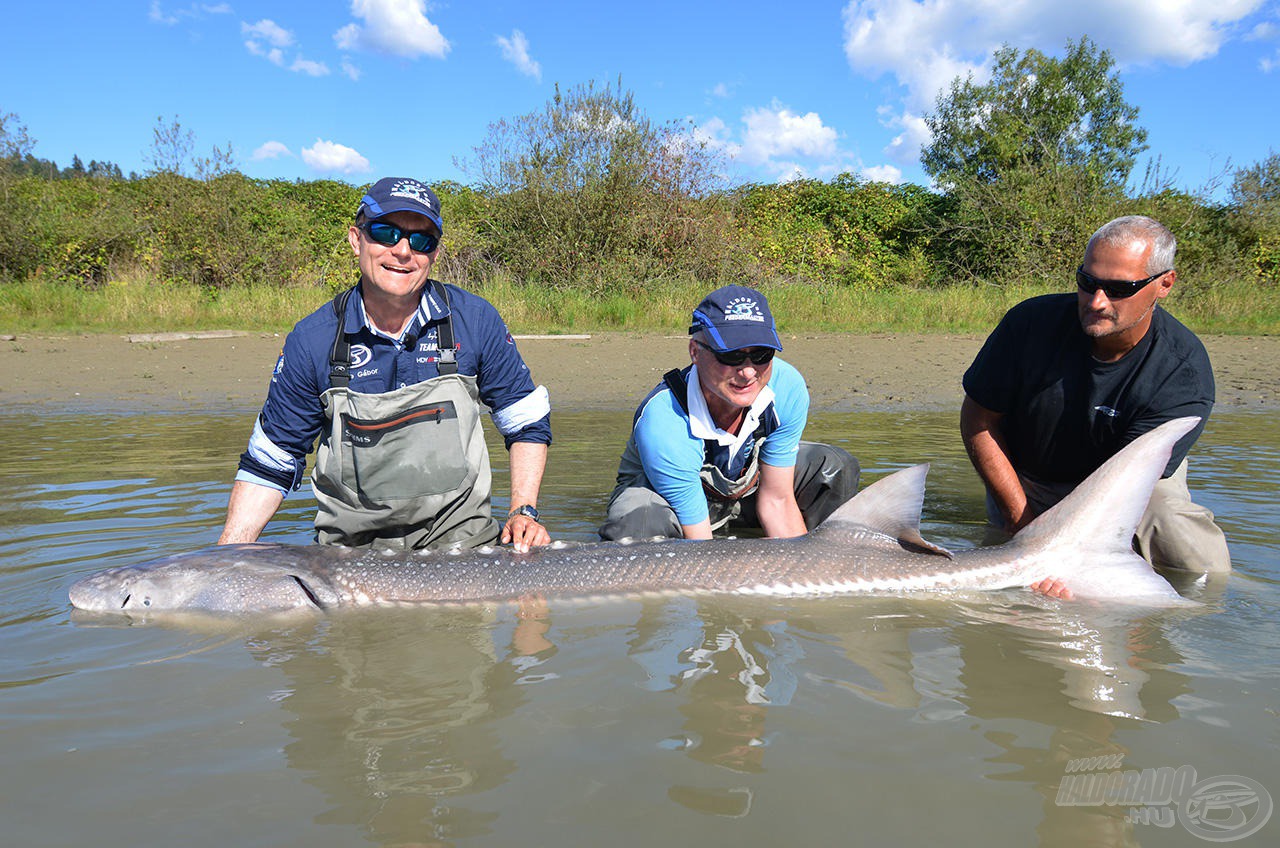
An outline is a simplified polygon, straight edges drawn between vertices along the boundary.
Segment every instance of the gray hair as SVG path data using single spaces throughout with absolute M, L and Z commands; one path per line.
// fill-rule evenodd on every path
M 1118 249 L 1135 245 L 1152 246 L 1145 270 L 1148 275 L 1173 269 L 1177 244 L 1175 236 L 1167 227 L 1149 216 L 1132 215 L 1115 218 L 1102 226 L 1090 237 L 1086 250 L 1098 242 Z

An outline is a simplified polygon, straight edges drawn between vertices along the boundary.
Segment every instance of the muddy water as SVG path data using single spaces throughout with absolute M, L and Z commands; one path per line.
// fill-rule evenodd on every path
M 512 609 L 364 612 L 265 624 L 134 627 L 71 616 L 65 599 L 71 581 L 94 570 L 206 544 L 214 538 L 251 416 L 0 417 L 0 803 L 5 845 L 735 845 L 921 844 L 974 845 L 1201 845 L 1204 835 L 1243 834 L 1265 813 L 1257 787 L 1280 798 L 1276 659 L 1280 644 L 1279 433 L 1265 416 L 1218 416 L 1202 439 L 1191 468 L 1192 490 L 1217 513 L 1230 538 L 1237 571 L 1224 581 L 1184 589 L 1201 607 L 1142 616 L 1037 601 L 1019 593 L 930 601 L 883 599 L 622 601 L 554 608 L 546 621 L 520 620 Z M 958 548 L 981 538 L 981 490 L 960 449 L 951 414 L 818 415 L 806 436 L 842 444 L 863 460 L 865 482 L 917 461 L 932 461 L 924 534 Z M 629 414 L 557 415 L 557 439 L 541 505 L 557 536 L 587 540 L 600 520 Z M 1222 788 L 1218 776 L 1245 779 L 1215 801 L 1160 798 L 1150 779 L 1190 768 L 1203 794 Z M 306 542 L 313 507 L 305 493 L 290 498 L 268 533 L 277 541 Z M 1122 772 L 1149 776 L 1145 796 L 1109 805 L 1089 787 Z M 1275 821 L 1240 844 L 1275 844 Z

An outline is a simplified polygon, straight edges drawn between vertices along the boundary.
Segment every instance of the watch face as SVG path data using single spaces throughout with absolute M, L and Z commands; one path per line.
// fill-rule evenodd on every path
M 516 515 L 522 515 L 527 516 L 536 521 L 539 519 L 539 513 L 537 509 L 527 504 L 521 506 L 509 513 L 509 517 L 512 517 Z

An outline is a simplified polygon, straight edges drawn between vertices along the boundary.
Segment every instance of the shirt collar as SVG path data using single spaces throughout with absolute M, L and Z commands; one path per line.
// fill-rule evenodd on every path
M 421 328 L 448 317 L 450 313 L 449 305 L 438 294 L 434 281 L 429 281 L 423 292 L 414 315 L 402 333 L 398 336 L 394 337 L 375 327 L 369 319 L 365 310 L 362 297 L 353 297 L 347 307 L 347 312 L 344 318 L 344 332 L 355 335 L 365 328 L 375 336 L 401 344 L 406 334 L 419 335 Z
M 730 446 L 735 452 L 754 433 L 765 411 L 774 401 L 776 396 L 773 388 L 766 383 L 751 406 L 747 411 L 736 435 L 719 428 L 713 421 L 700 385 L 697 366 L 693 364 L 689 373 L 686 388 L 691 434 L 698 438 L 715 441 L 722 446 Z

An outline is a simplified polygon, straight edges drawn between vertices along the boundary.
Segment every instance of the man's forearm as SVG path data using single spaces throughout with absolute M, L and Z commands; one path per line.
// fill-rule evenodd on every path
M 1002 415 L 984 408 L 966 396 L 961 409 L 961 434 L 968 456 L 1005 518 L 1007 531 L 1015 532 L 1035 517 L 1028 513 L 1027 499 L 1016 471 L 1009 457 L 1007 447 L 998 427 Z
M 510 454 L 511 509 L 527 504 L 536 507 L 548 452 L 548 446 L 540 443 L 524 442 L 516 442 L 511 445 Z
M 255 542 L 268 522 L 278 509 L 283 500 L 283 495 L 275 489 L 238 479 L 233 485 L 229 500 L 226 520 L 218 544 Z
M 794 467 L 777 467 L 762 463 L 759 487 L 757 491 L 756 508 L 761 527 L 769 538 L 786 538 L 804 535 L 807 531 L 803 516 L 795 500 L 794 487 Z

